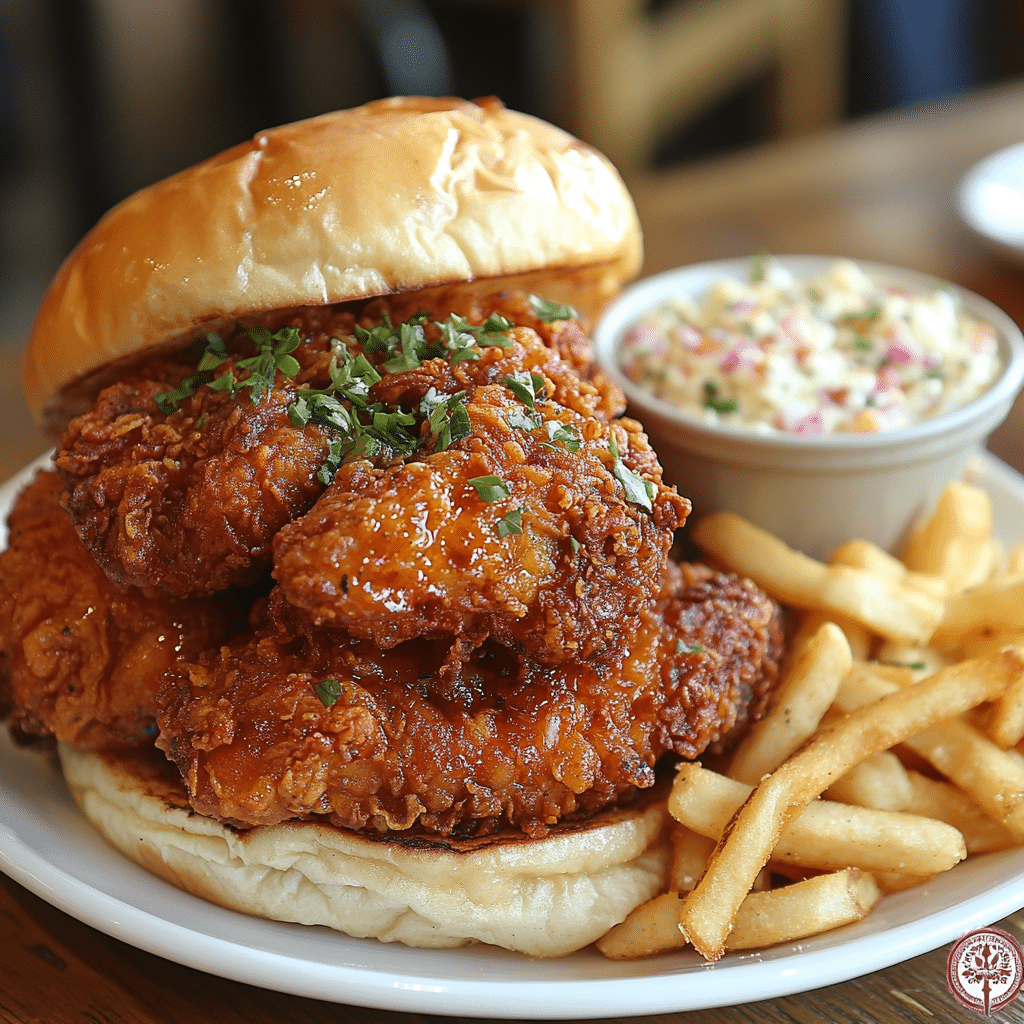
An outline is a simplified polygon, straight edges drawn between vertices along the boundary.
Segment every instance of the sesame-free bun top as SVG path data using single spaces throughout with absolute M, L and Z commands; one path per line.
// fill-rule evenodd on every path
M 603 156 L 555 126 L 488 101 L 407 97 L 384 100 L 275 128 L 136 193 L 108 212 L 69 255 L 43 299 L 25 357 L 23 384 L 32 413 L 51 430 L 58 430 L 104 378 L 100 368 L 128 361 L 152 349 L 184 346 L 203 333 L 267 311 L 337 303 L 463 281 L 569 273 L 592 299 L 584 304 L 594 311 L 640 268 L 640 232 L 632 201 L 617 172 Z

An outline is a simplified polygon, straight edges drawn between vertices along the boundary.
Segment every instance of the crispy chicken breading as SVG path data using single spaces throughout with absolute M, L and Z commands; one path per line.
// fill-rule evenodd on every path
M 21 733 L 55 737 L 66 742 L 93 748 L 151 743 L 156 735 L 156 693 L 162 674 L 180 658 L 194 660 L 205 648 L 215 648 L 237 631 L 229 610 L 208 600 L 173 601 L 148 599 L 139 592 L 111 584 L 79 540 L 61 503 L 62 485 L 56 472 L 40 472 L 23 492 L 11 514 L 9 545 L 0 557 L 0 651 L 4 655 L 2 673 L 14 707 L 10 722 Z
M 316 625 L 326 623 L 386 647 L 414 637 L 451 633 L 464 648 L 473 648 L 490 636 L 545 663 L 607 655 L 629 640 L 639 614 L 657 594 L 674 530 L 684 522 L 690 504 L 660 482 L 660 468 L 638 424 L 628 419 L 609 424 L 580 416 L 553 402 L 532 401 L 529 407 L 505 385 L 488 385 L 464 391 L 469 435 L 443 451 L 379 468 L 364 460 L 344 464 L 312 511 L 281 529 L 274 542 L 274 574 L 287 605 L 307 611 Z
M 350 829 L 485 834 L 509 823 L 534 836 L 569 814 L 593 811 L 654 783 L 654 763 L 665 753 L 693 757 L 758 712 L 777 674 L 782 645 L 776 606 L 750 583 L 668 559 L 690 503 L 661 482 L 661 467 L 638 422 L 621 417 L 621 393 L 592 369 L 588 339 L 575 319 L 546 321 L 532 298 L 510 292 L 477 300 L 455 313 L 455 295 L 434 289 L 430 320 L 394 296 L 357 309 L 307 310 L 208 339 L 190 358 L 155 356 L 112 385 L 66 431 L 56 461 L 68 491 L 62 511 L 58 477 L 46 473 L 22 495 L 11 520 L 12 546 L 0 560 L 0 701 L 8 695 L 15 728 L 92 746 L 151 743 L 159 706 L 159 744 L 181 769 L 196 810 L 242 826 L 320 815 Z M 264 587 L 256 601 L 248 584 L 259 577 Z
M 92 409 L 73 420 L 63 435 L 56 461 L 69 492 L 68 508 L 82 541 L 113 580 L 155 594 L 204 595 L 255 581 L 270 561 L 272 539 L 281 527 L 310 509 L 326 487 L 319 475 L 337 424 L 315 419 L 295 422 L 293 406 L 300 394 L 330 389 L 340 356 L 365 352 L 352 337 L 357 322 L 351 310 L 306 310 L 283 325 L 296 329 L 295 347 L 281 354 L 296 362 L 289 374 L 272 358 L 278 349 L 268 340 L 264 354 L 271 362 L 261 371 L 254 366 L 255 337 L 239 330 L 222 351 L 223 359 L 197 380 L 197 365 L 156 356 L 103 391 Z M 425 378 L 452 396 L 463 386 L 486 383 L 508 376 L 542 374 L 553 399 L 587 417 L 606 414 L 621 397 L 588 382 L 529 326 L 502 332 L 499 345 L 452 354 L 436 324 L 429 324 L 429 340 L 448 356 L 422 362 L 423 371 L 393 370 L 385 352 L 370 353 L 381 379 L 368 399 L 386 413 L 417 413 L 426 390 L 418 385 Z M 530 312 L 530 319 L 553 339 L 580 331 L 563 321 L 560 334 Z M 384 440 L 372 454 L 380 466 L 398 455 Z M 387 311 L 384 301 L 375 304 L 377 319 L 364 312 L 360 322 L 371 330 Z M 529 302 L 506 297 L 506 306 L 516 309 Z M 254 379 L 266 380 L 266 388 L 249 386 Z
M 411 640 L 387 651 L 329 628 L 289 642 L 265 633 L 222 649 L 218 654 L 169 672 L 160 696 L 160 745 L 179 766 L 196 810 L 243 826 L 268 823 L 320 814 L 345 827 L 375 831 L 421 827 L 441 834 L 487 832 L 509 822 L 536 836 L 566 814 L 596 809 L 636 788 L 653 785 L 655 760 L 668 751 L 694 758 L 736 724 L 757 713 L 777 673 L 781 642 L 777 608 L 751 584 L 695 565 L 671 572 L 668 592 L 642 612 L 633 643 L 614 663 L 571 662 L 545 667 L 491 641 L 476 650 L 464 666 L 458 690 L 438 692 L 435 675 L 448 645 L 442 640 Z
M 316 475 L 328 448 L 323 430 L 313 424 L 301 430 L 290 422 L 287 411 L 297 392 L 296 383 L 283 379 L 257 403 L 251 394 L 234 395 L 203 386 L 181 399 L 174 412 L 161 411 L 160 398 L 181 385 L 184 375 L 166 373 L 164 361 L 158 360 L 104 390 L 91 410 L 74 420 L 64 434 L 55 460 L 69 490 L 68 509 L 82 540 L 112 581 L 178 597 L 211 594 L 231 586 L 252 584 L 269 562 L 273 536 L 288 520 L 308 510 L 325 488 Z

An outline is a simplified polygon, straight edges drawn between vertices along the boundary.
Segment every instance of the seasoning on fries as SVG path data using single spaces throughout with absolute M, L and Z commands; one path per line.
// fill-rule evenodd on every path
M 597 943 L 604 955 L 624 960 L 692 945 L 709 961 L 729 950 L 758 948 L 812 935 L 863 918 L 884 894 L 918 885 L 969 856 L 1024 845 L 1024 547 L 1012 549 L 1000 574 L 1001 548 L 993 536 L 991 506 L 986 493 L 965 483 L 947 487 L 931 519 L 912 535 L 902 561 L 861 540 L 838 547 L 827 564 L 808 558 L 736 516 L 718 512 L 695 525 L 694 540 L 718 563 L 753 580 L 797 614 L 791 658 L 768 713 L 745 737 L 726 763 L 725 775 L 692 762 L 680 765 L 671 793 L 673 864 L 668 892 L 643 905 Z

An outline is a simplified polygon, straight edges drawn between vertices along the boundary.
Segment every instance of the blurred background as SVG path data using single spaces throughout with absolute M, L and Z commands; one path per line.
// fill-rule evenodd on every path
M 64 255 L 106 209 L 134 190 L 269 126 L 394 93 L 498 95 L 506 104 L 551 119 L 605 150 L 629 178 L 789 136 L 819 132 L 871 114 L 955 97 L 1024 75 L 1024 0 L 424 0 L 0 0 L 0 355 L 16 360 L 40 297 Z M 5 374 L 0 399 L 0 437 L 20 398 L 15 374 Z

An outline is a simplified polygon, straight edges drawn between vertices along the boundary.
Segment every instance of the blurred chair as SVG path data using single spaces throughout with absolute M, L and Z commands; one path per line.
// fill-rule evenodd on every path
M 570 27 L 570 114 L 573 132 L 605 152 L 625 174 L 648 167 L 658 142 L 743 84 L 766 71 L 773 71 L 772 136 L 783 137 L 821 130 L 838 122 L 843 115 L 847 0 L 677 0 L 652 5 L 642 0 L 563 0 Z

